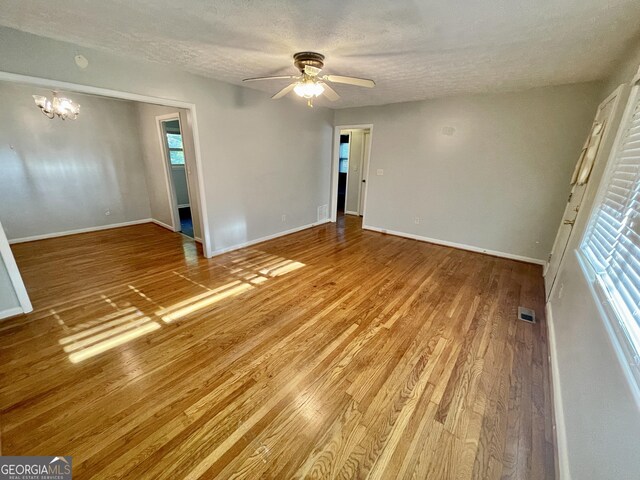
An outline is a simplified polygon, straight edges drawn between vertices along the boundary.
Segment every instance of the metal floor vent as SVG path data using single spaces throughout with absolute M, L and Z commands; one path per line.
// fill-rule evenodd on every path
M 523 307 L 519 306 L 521 307 L 518 307 L 518 319 L 529 323 L 535 323 L 535 311 L 532 309 L 527 308 Z

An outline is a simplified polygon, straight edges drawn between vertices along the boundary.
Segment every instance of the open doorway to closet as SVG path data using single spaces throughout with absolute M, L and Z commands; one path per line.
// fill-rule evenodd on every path
M 335 184 L 335 192 L 332 213 L 332 220 L 347 215 L 363 217 L 365 212 L 368 169 L 370 153 L 371 135 L 371 126 L 364 127 L 342 127 L 336 129 L 337 147 L 337 172 L 334 172 Z
M 161 149 L 159 153 L 162 156 L 166 174 L 166 198 L 168 199 L 170 214 L 171 229 L 196 240 L 200 242 L 200 234 L 199 215 L 197 201 L 197 183 L 195 178 L 193 153 L 193 140 L 183 112 L 177 110 L 173 112 L 155 116 L 157 124 Z
M 191 238 L 194 238 L 193 220 L 191 210 L 191 203 L 187 170 L 185 158 L 184 143 L 179 117 L 164 120 L 160 120 L 161 128 L 161 134 L 165 155 L 165 159 L 169 168 L 169 180 L 171 185 L 172 209 L 177 210 L 176 221 L 176 225 L 181 233 Z

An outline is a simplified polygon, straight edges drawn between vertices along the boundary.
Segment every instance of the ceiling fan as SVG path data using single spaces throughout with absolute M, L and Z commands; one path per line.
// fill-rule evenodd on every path
M 313 99 L 323 94 L 331 101 L 335 101 L 340 98 L 338 94 L 327 82 L 338 83 L 370 88 L 374 87 L 375 83 L 373 80 L 339 75 L 320 75 L 322 69 L 324 65 L 324 55 L 314 52 L 297 52 L 293 57 L 295 67 L 300 71 L 300 75 L 288 75 L 257 77 L 244 79 L 243 82 L 247 82 L 269 80 L 290 79 L 295 81 L 272 96 L 273 99 L 278 99 L 283 97 L 293 91 L 299 96 L 307 99 L 307 103 L 309 107 L 313 107 Z

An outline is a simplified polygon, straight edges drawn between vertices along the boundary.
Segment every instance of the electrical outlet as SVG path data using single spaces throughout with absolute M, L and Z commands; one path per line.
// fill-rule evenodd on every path
M 286 214 L 283 214 L 281 218 L 282 223 L 286 223 Z
M 106 209 L 104 213 L 106 217 L 107 216 L 111 215 L 110 209 Z
M 384 170 L 382 169 L 377 169 L 376 171 L 376 175 L 379 176 L 383 176 L 384 174 Z
M 416 225 L 420 223 L 420 218 L 416 216 L 415 218 L 414 216 L 414 224 L 416 224 Z

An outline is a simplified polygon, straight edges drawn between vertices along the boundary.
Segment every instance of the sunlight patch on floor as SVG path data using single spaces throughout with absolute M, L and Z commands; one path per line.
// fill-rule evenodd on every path
M 107 339 L 99 343 L 87 347 L 80 351 L 69 354 L 69 358 L 72 363 L 77 363 L 89 358 L 126 343 L 134 339 L 161 328 L 161 325 L 153 321 L 149 321 L 148 317 L 145 317 L 146 322 L 133 329 Z
M 210 306 L 226 298 L 240 294 L 254 287 L 245 283 L 240 284 L 226 289 L 218 293 L 210 293 L 207 297 L 195 302 L 191 303 L 185 307 L 174 310 L 170 307 L 171 312 L 166 314 L 162 314 L 161 317 L 164 322 L 169 323 L 193 313 L 197 311 Z
M 73 333 L 60 339 L 59 343 L 68 355 L 71 362 L 77 363 L 100 354 L 159 329 L 162 325 L 171 323 L 207 309 L 220 302 L 256 288 L 273 278 L 278 277 L 302 268 L 305 264 L 256 250 L 249 250 L 231 256 L 231 266 L 222 265 L 234 279 L 214 289 L 195 279 L 175 271 L 170 273 L 194 286 L 204 289 L 202 293 L 197 293 L 166 307 L 162 307 L 162 299 L 155 299 L 141 288 L 133 285 L 127 285 L 128 289 L 141 298 L 144 305 L 137 308 L 127 301 L 121 309 L 116 302 L 103 294 L 99 295 L 103 301 L 116 310 L 99 318 L 83 322 L 71 327 L 66 326 L 58 312 L 50 311 L 67 333 Z M 151 313 L 146 309 L 150 307 L 157 309 Z M 181 289 L 176 284 L 176 292 Z

